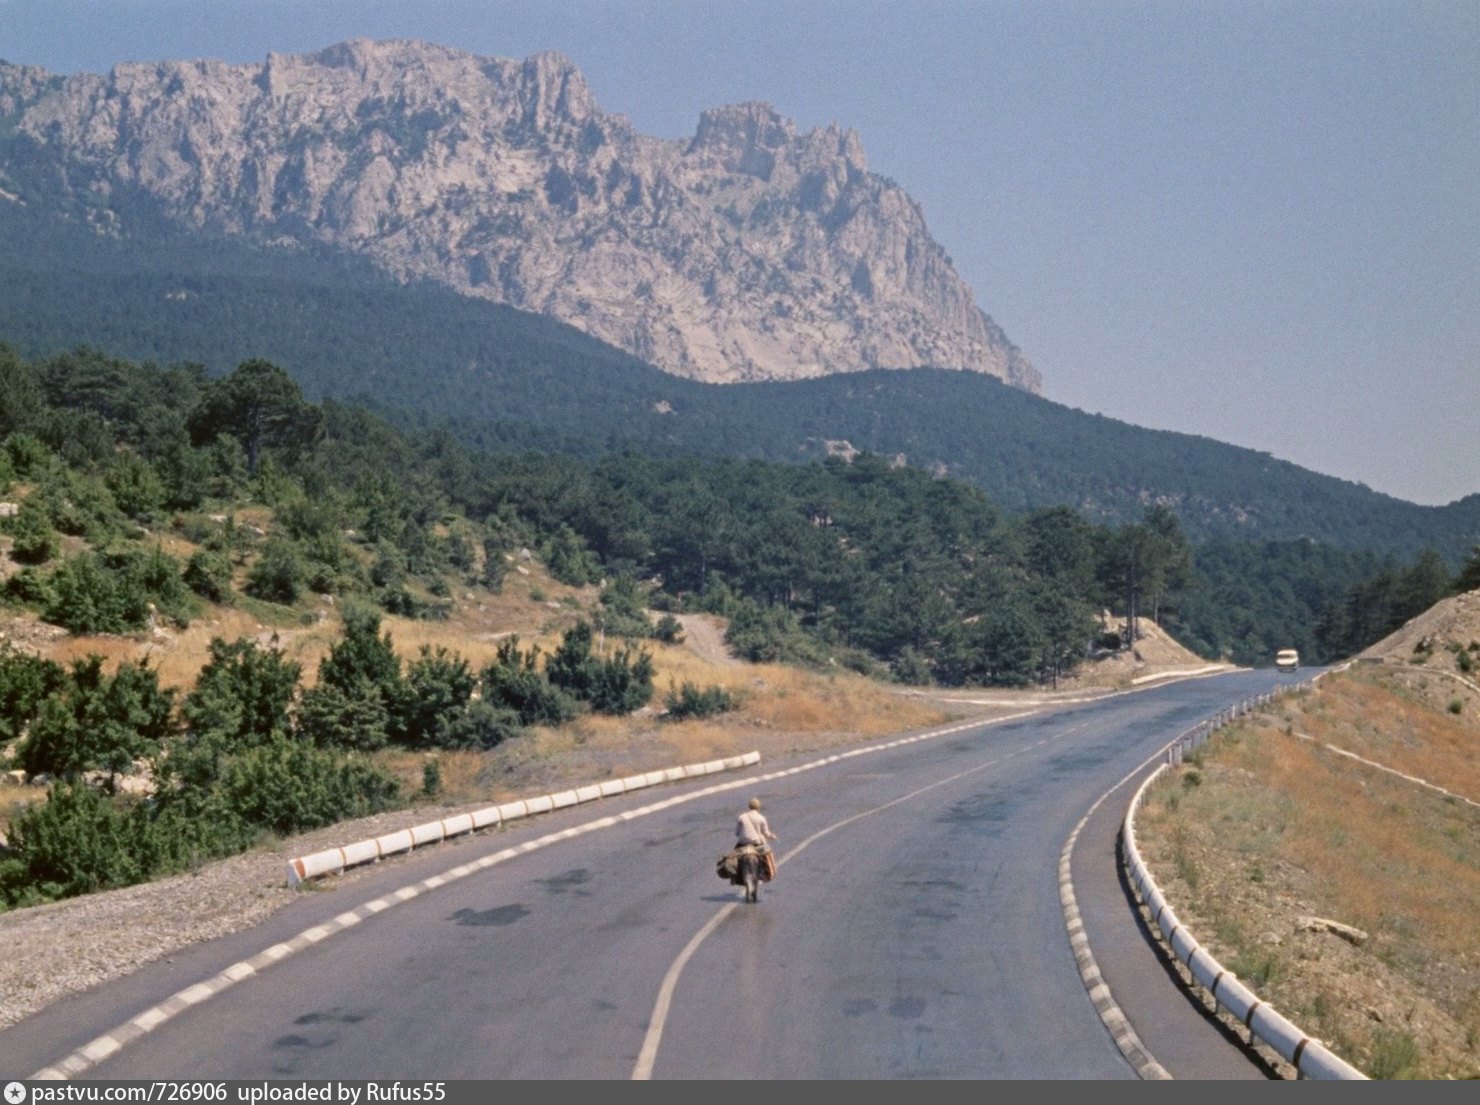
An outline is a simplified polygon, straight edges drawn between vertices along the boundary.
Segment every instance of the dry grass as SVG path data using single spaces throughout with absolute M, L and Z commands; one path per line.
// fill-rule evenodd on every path
M 700 656 L 687 645 L 645 641 L 637 645 L 653 655 L 656 693 L 650 706 L 625 719 L 587 715 L 559 729 L 535 729 L 488 753 L 437 752 L 442 802 L 505 800 L 572 780 L 586 782 L 756 750 L 774 756 L 861 741 L 885 734 L 937 724 L 951 714 L 925 700 L 903 696 L 851 672 L 814 673 L 778 665 L 754 665 Z M 123 660 L 147 661 L 158 671 L 161 683 L 184 694 L 193 687 L 212 640 L 248 638 L 278 649 L 300 665 L 302 686 L 314 686 L 320 661 L 343 633 L 339 605 L 320 596 L 307 596 L 291 610 L 240 597 L 233 606 L 209 606 L 186 630 L 161 629 L 131 635 L 49 636 L 31 615 L 12 619 L 9 628 L 43 654 L 64 662 L 94 654 L 102 655 L 110 671 Z M 516 563 L 499 592 L 459 586 L 447 620 L 415 620 L 383 614 L 380 624 L 404 662 L 415 659 L 421 649 L 443 647 L 465 658 L 474 672 L 494 660 L 499 643 L 513 634 L 522 650 L 538 646 L 545 656 L 559 645 L 562 632 L 598 608 L 599 590 L 569 587 L 552 580 L 535 561 Z M 708 719 L 671 722 L 660 719 L 665 694 L 687 682 L 701 688 L 720 686 L 737 697 L 740 709 Z M 376 755 L 410 795 L 421 795 L 425 754 L 386 749 Z M 42 797 L 27 790 L 11 797 L 18 808 Z M 609 639 L 597 643 L 609 653 L 623 642 Z M 11 817 L 0 807 L 0 832 Z
M 1473 722 L 1425 703 L 1381 672 L 1355 672 L 1222 733 L 1168 784 L 1155 789 L 1137 825 L 1148 863 L 1191 929 L 1227 965 L 1309 1032 L 1326 1039 L 1352 1063 L 1377 1076 L 1480 1077 L 1480 938 L 1480 811 L 1321 748 L 1326 742 L 1464 794 L 1480 794 L 1479 736 Z M 1297 927 L 1302 914 L 1331 918 L 1364 930 L 1371 938 L 1360 947 Z

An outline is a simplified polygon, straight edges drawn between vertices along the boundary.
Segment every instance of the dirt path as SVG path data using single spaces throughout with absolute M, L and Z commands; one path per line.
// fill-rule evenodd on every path
M 683 628 L 685 645 L 708 662 L 718 665 L 734 665 L 740 662 L 730 651 L 724 640 L 724 632 L 713 616 L 699 614 L 680 614 L 675 616 Z

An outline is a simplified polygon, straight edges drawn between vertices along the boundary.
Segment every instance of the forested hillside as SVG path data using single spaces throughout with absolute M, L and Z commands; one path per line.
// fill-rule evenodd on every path
M 1264 663 L 1274 648 L 1297 643 L 1312 659 L 1377 638 L 1445 593 L 1452 580 L 1435 552 L 1404 565 L 1308 544 L 1192 548 L 1171 510 L 1153 505 L 1134 523 L 1098 526 L 1067 506 L 1005 513 L 978 488 L 866 454 L 805 464 L 612 453 L 595 460 L 541 453 L 476 453 L 445 432 L 407 436 L 371 412 L 332 400 L 312 404 L 282 368 L 254 359 L 213 380 L 198 365 L 146 366 L 83 351 L 30 363 L 0 345 L 0 603 L 78 634 L 144 634 L 234 605 L 312 619 L 327 597 L 342 608 L 344 631 L 305 690 L 300 665 L 262 640 L 217 638 L 189 689 L 166 688 L 147 661 L 105 666 L 96 654 L 63 663 L 10 644 L 0 650 L 0 750 L 25 772 L 59 779 L 48 802 L 19 815 L 0 865 L 0 898 L 20 903 L 135 881 L 244 847 L 264 832 L 294 832 L 394 803 L 400 784 L 366 756 L 382 749 L 490 749 L 533 726 L 562 726 L 584 713 L 629 714 L 654 698 L 653 664 L 642 642 L 675 634 L 674 612 L 703 609 L 727 616 L 729 647 L 747 660 L 835 666 L 910 683 L 1015 686 L 1054 682 L 1098 651 L 1134 644 L 1098 621 L 1101 609 L 1158 617 L 1208 654 Z M 547 656 L 508 637 L 483 667 L 442 646 L 404 663 L 379 625 L 385 612 L 416 620 L 448 617 L 458 587 L 500 588 L 516 551 L 528 547 L 565 584 L 600 584 L 600 601 Z M 670 716 L 731 708 L 721 688 L 682 687 L 664 701 Z M 153 802 L 130 801 L 117 786 L 141 761 L 153 765 Z
M 252 563 L 262 598 L 292 602 L 301 591 L 362 593 L 398 613 L 435 610 L 448 571 L 465 571 L 516 541 L 542 549 L 554 573 L 576 583 L 616 577 L 659 581 L 655 604 L 720 609 L 778 642 L 810 640 L 946 682 L 1022 682 L 1046 677 L 1083 656 L 1093 613 L 1130 605 L 1181 631 L 1202 652 L 1257 663 L 1286 643 L 1300 643 L 1313 658 L 1357 648 L 1444 593 L 1451 575 L 1432 551 L 1405 562 L 1303 541 L 1193 545 L 1173 510 L 1153 505 L 1136 522 L 1099 526 L 1066 506 L 1007 512 L 977 487 L 867 454 L 804 464 L 614 453 L 593 460 L 547 453 L 475 452 L 444 431 L 407 435 L 364 409 L 329 400 L 314 405 L 283 370 L 265 361 L 247 361 L 217 380 L 196 365 L 144 366 L 83 351 L 30 364 L 7 350 L 0 358 L 0 477 L 25 492 L 7 525 L 22 569 L 6 583 L 7 594 L 70 628 L 122 630 L 138 626 L 138 601 L 128 614 L 71 598 L 77 567 L 61 555 L 60 534 L 83 540 L 87 566 L 159 580 L 149 599 L 167 613 L 189 610 L 189 598 L 164 562 L 140 568 L 127 538 L 142 527 L 187 530 Z M 257 539 L 200 520 L 255 502 L 271 510 L 276 524 Z M 188 579 L 209 598 L 221 568 L 204 549 Z M 351 543 L 374 555 L 368 568 L 345 552 Z
M 1191 541 L 1316 541 L 1346 550 L 1410 558 L 1425 548 L 1436 549 L 1452 571 L 1480 537 L 1480 494 L 1440 509 L 1405 503 L 1258 453 L 1199 437 L 1145 429 L 1060 406 L 976 374 L 923 369 L 858 373 L 812 381 L 716 386 L 674 378 L 551 320 L 463 298 L 436 286 L 395 286 L 344 256 L 250 249 L 242 244 L 154 228 L 148 236 L 105 237 L 46 213 L 8 206 L 0 215 L 0 339 L 32 359 L 85 345 L 156 364 L 198 363 L 217 376 L 252 356 L 286 368 L 310 398 L 362 398 L 404 429 L 421 434 L 449 428 L 465 443 L 484 451 L 538 450 L 592 458 L 624 448 L 657 456 L 733 456 L 793 462 L 822 457 L 832 442 L 903 459 L 912 467 L 947 474 L 979 487 L 1003 510 L 1018 513 L 1063 504 L 1102 524 L 1136 523 L 1149 502 L 1170 506 Z

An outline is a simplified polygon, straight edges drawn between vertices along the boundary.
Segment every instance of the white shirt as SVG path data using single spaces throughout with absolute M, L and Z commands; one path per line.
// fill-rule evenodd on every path
M 769 826 L 766 819 L 759 811 L 748 809 L 740 815 L 737 823 L 736 834 L 737 840 L 746 843 L 758 844 L 764 843 L 770 834 Z

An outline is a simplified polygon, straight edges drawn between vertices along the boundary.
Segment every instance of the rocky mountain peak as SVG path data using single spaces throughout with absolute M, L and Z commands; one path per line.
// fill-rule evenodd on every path
M 189 61 L 119 65 L 108 75 L 51 76 L 43 71 L 0 65 L 0 189 L 46 174 L 55 193 L 86 188 L 92 204 L 119 186 L 152 199 L 170 221 L 273 242 L 311 241 L 361 253 L 398 278 L 435 278 L 465 293 L 555 316 L 674 373 L 717 382 L 802 377 L 869 368 L 942 367 L 989 373 L 1033 392 L 1039 374 L 983 312 L 927 230 L 920 207 L 896 184 L 868 172 L 860 139 L 836 124 L 802 133 L 768 102 L 734 104 L 703 111 L 692 140 L 672 141 L 638 135 L 624 116 L 603 112 L 573 61 L 553 51 L 518 60 L 484 57 L 420 41 L 354 39 L 308 54 L 271 54 L 260 64 Z

